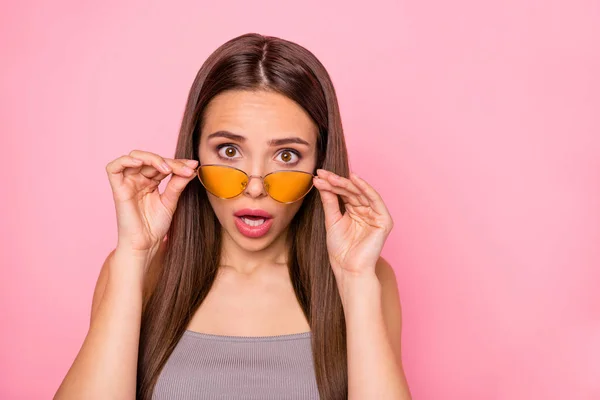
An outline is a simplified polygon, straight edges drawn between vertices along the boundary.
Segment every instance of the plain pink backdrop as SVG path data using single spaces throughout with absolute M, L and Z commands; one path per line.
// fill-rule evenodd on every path
M 442 1 L 319 1 L 289 2 L 273 1 L 173 2 L 113 0 L 90 4 L 77 1 L 3 1 L 0 16 L 0 121 L 2 164 L 0 283 L 0 399 L 39 399 L 52 397 L 75 357 L 87 331 L 92 293 L 100 266 L 116 242 L 114 208 L 104 168 L 109 161 L 137 147 L 172 157 L 188 89 L 201 63 L 220 44 L 243 33 L 257 32 L 289 39 L 309 48 L 328 68 L 337 90 L 353 169 L 380 191 L 396 222 L 383 254 L 396 269 L 404 312 L 403 348 L 405 369 L 415 399 L 600 399 L 600 5 L 599 1 Z

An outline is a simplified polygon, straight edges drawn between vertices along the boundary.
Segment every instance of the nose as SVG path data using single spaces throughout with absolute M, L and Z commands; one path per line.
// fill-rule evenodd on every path
M 264 189 L 263 181 L 261 177 L 256 175 L 249 176 L 249 180 L 244 190 L 244 195 L 254 198 L 258 198 L 263 197 L 267 195 Z

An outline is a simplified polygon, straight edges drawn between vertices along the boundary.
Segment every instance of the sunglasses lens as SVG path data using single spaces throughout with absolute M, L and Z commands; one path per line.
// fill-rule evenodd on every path
M 248 180 L 246 174 L 239 170 L 227 166 L 208 165 L 199 167 L 198 175 L 201 182 L 210 193 L 218 197 L 227 199 L 235 197 L 243 192 Z
M 293 202 L 298 200 L 305 196 L 312 187 L 312 182 L 313 178 L 312 174 L 295 171 L 279 171 L 267 175 L 264 180 L 268 193 L 273 199 L 285 203 Z

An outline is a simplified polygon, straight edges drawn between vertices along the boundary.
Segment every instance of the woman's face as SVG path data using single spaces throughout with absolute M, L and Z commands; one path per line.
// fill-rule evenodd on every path
M 280 235 L 287 231 L 289 224 L 304 200 L 289 204 L 280 203 L 273 199 L 265 192 L 262 181 L 259 177 L 278 170 L 297 170 L 313 173 L 316 166 L 316 142 L 318 129 L 305 110 L 292 100 L 283 95 L 274 92 L 260 91 L 255 92 L 234 90 L 223 92 L 213 98 L 207 106 L 204 116 L 204 124 L 201 134 L 199 152 L 201 164 L 218 164 L 236 167 L 253 176 L 242 194 L 232 199 L 221 199 L 207 192 L 210 203 L 225 232 L 241 247 L 250 251 L 257 251 L 266 248 Z M 266 211 L 272 218 L 263 219 L 261 227 L 256 227 L 260 220 L 253 221 L 234 215 L 245 209 Z M 295 142 L 272 145 L 272 140 L 294 138 Z M 212 134 L 220 132 L 221 136 Z

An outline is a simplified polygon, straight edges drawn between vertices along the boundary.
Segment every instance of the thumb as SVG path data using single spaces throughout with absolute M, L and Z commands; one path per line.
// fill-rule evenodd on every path
M 166 186 L 164 192 L 160 196 L 162 202 L 167 209 L 173 213 L 177 206 L 178 201 L 183 191 L 187 185 L 192 179 L 196 178 L 196 173 L 189 177 L 186 177 L 173 174 L 170 179 Z
M 318 189 L 318 190 L 324 210 L 325 218 L 325 224 L 327 229 L 328 229 L 340 220 L 343 216 L 340 210 L 338 196 L 334 193 L 326 189 Z

